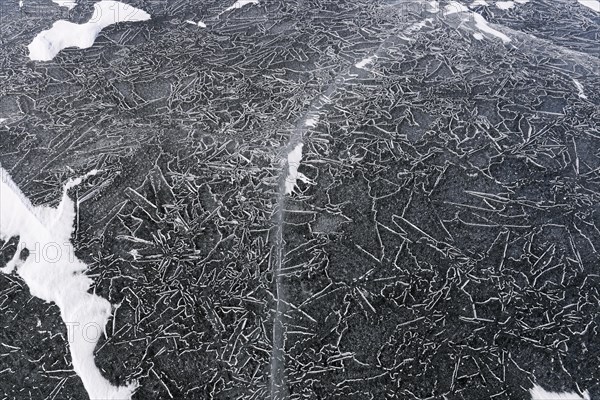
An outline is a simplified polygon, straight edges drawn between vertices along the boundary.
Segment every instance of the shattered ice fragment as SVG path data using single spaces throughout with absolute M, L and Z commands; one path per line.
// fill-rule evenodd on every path
M 549 392 L 545 390 L 541 387 L 536 385 L 531 389 L 529 390 L 531 395 L 531 400 L 590 400 L 590 397 L 587 391 L 584 392 L 582 397 L 576 393 L 572 392 L 565 392 L 561 393 L 553 392 Z
M 50 29 L 40 32 L 28 46 L 30 60 L 47 61 L 51 60 L 62 50 L 69 47 L 88 48 L 92 46 L 101 30 L 113 24 L 120 22 L 130 22 L 145 21 L 151 18 L 149 14 L 141 10 L 121 2 L 109 0 L 104 0 L 94 4 L 94 13 L 88 22 L 83 24 L 77 24 L 63 20 L 56 21 Z
M 88 266 L 77 258 L 70 240 L 74 229 L 74 222 L 76 215 L 74 201 L 70 199 L 67 193 L 69 189 L 78 185 L 89 176 L 97 174 L 96 169 L 81 178 L 68 181 L 63 189 L 62 198 L 58 207 L 34 206 L 11 179 L 8 173 L 0 165 L 0 239 L 5 240 L 19 236 L 18 250 L 29 250 L 29 256 L 23 261 L 20 257 L 21 251 L 17 250 L 11 260 L 0 271 L 7 274 L 12 272 L 15 268 L 28 287 L 31 295 L 56 304 L 67 329 L 68 342 L 74 371 L 81 379 L 90 399 L 95 400 L 103 399 L 118 400 L 130 399 L 137 386 L 137 382 L 124 386 L 114 386 L 103 377 L 94 360 L 94 350 L 111 314 L 111 304 L 105 299 L 89 292 L 92 281 L 85 273 Z

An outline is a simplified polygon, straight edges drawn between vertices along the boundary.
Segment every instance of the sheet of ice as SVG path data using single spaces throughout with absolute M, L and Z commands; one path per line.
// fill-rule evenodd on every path
M 191 24 L 202 28 L 206 28 L 206 24 L 201 21 L 195 22 L 191 20 L 186 20 L 185 22 L 189 24 Z
M 247 5 L 254 4 L 259 4 L 259 0 L 237 0 L 233 5 L 224 10 L 224 12 L 230 11 L 235 9 L 239 9 Z
M 545 390 L 537 385 L 529 390 L 531 395 L 531 400 L 590 400 L 590 397 L 587 391 L 583 393 L 583 398 L 576 393 L 572 392 L 565 392 L 561 393 L 553 392 L 549 392 Z
M 509 37 L 502 33 L 490 27 L 485 19 L 478 13 L 473 12 L 472 14 L 475 22 L 478 29 L 484 32 L 500 38 L 503 42 L 507 43 L 511 41 Z
M 303 174 L 298 171 L 299 166 L 302 159 L 302 154 L 303 144 L 299 143 L 288 155 L 287 159 L 288 169 L 288 175 L 285 181 L 285 194 L 289 195 L 293 193 L 294 189 L 296 188 L 298 179 L 299 179 L 305 183 L 313 183 L 310 179 Z
M 515 5 L 516 4 L 512 1 L 497 1 L 495 4 L 497 8 L 506 10 L 507 9 L 513 8 Z
M 578 90 L 578 96 L 583 99 L 587 99 L 588 98 L 585 94 L 583 85 L 578 81 L 575 79 L 573 79 L 573 81 L 575 85 Z
M 74 8 L 76 5 L 76 0 L 51 0 L 55 3 L 62 7 L 65 7 L 69 9 L 69 10 Z
M 596 0 L 578 0 L 578 2 L 582 5 L 591 9 L 597 12 L 600 12 L 600 1 Z
M 90 399 L 96 400 L 103 399 L 119 400 L 130 399 L 138 384 L 132 383 L 126 386 L 114 386 L 102 376 L 94 361 L 94 349 L 111 313 L 111 304 L 104 298 L 88 293 L 92 280 L 84 274 L 88 266 L 76 257 L 70 239 L 74 229 L 75 204 L 67 195 L 67 190 L 79 184 L 86 178 L 98 172 L 92 171 L 84 177 L 69 181 L 64 187 L 61 202 L 56 208 L 41 206 L 35 207 L 12 180 L 8 173 L 0 166 L 0 238 L 4 240 L 19 235 L 19 244 L 15 255 L 0 272 L 11 273 L 15 268 L 30 290 L 31 295 L 48 302 L 53 302 L 59 307 L 62 318 L 67 328 L 67 336 L 74 370 L 81 379 Z M 29 255 L 25 261 L 20 260 L 20 250 L 25 248 L 29 250 Z
M 49 30 L 45 30 L 39 33 L 28 46 L 30 60 L 47 61 L 51 60 L 63 49 L 69 47 L 88 48 L 92 46 L 101 30 L 113 24 L 120 22 L 130 22 L 145 21 L 151 18 L 149 14 L 141 10 L 127 4 L 116 1 L 104 0 L 94 4 L 94 13 L 88 22 L 83 24 L 77 24 L 63 20 L 56 21 Z

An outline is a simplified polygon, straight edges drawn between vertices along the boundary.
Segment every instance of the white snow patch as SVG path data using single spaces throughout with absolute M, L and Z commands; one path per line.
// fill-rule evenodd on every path
M 488 6 L 488 3 L 484 0 L 476 0 L 472 2 L 470 6 L 472 7 L 479 6 Z
M 206 28 L 206 24 L 201 21 L 195 22 L 191 20 L 186 20 L 185 22 L 189 24 L 191 24 L 202 28 Z
M 0 118 L 0 123 L 3 123 L 8 120 L 5 118 Z
M 473 37 L 478 40 L 483 40 L 484 38 L 484 37 L 481 33 L 477 32 L 475 32 L 474 34 L 473 32 Z
M 259 0 L 237 0 L 233 5 L 224 10 L 224 12 L 230 11 L 236 9 L 240 9 L 245 6 L 247 5 L 254 4 L 258 5 L 259 4 Z
M 308 127 L 314 127 L 317 125 L 319 118 L 318 114 L 317 116 L 312 117 L 307 119 L 305 122 L 305 126 Z
M 578 0 L 578 2 L 584 6 L 589 8 L 597 12 L 600 12 L 600 2 L 597 0 Z
M 513 8 L 515 5 L 514 1 L 497 1 L 495 4 L 497 8 L 505 10 L 508 9 Z
M 430 7 L 428 11 L 432 13 L 438 13 L 440 10 L 439 5 L 439 1 L 429 1 L 429 5 Z
M 116 1 L 108 0 L 104 0 L 94 4 L 94 12 L 91 18 L 87 23 L 81 24 L 77 24 L 63 20 L 56 21 L 50 29 L 42 31 L 36 36 L 28 47 L 30 52 L 29 56 L 31 60 L 44 61 L 52 60 L 62 49 L 69 47 L 88 48 L 92 46 L 100 31 L 108 26 L 120 22 L 130 22 L 145 21 L 151 18 L 149 14 L 141 10 L 127 4 Z
M 303 144 L 299 143 L 288 155 L 287 159 L 288 171 L 288 175 L 285 181 L 285 194 L 290 195 L 292 194 L 297 185 L 297 180 L 299 179 L 303 182 L 309 184 L 313 183 L 310 179 L 303 174 L 298 171 L 299 166 L 302 159 L 302 154 Z
M 583 397 L 579 396 L 577 393 L 571 392 L 555 393 L 557 392 L 549 392 L 545 390 L 541 387 L 536 385 L 531 389 L 529 390 L 532 398 L 531 400 L 590 400 L 590 397 L 587 391 L 583 393 Z
M 478 13 L 473 12 L 472 14 L 474 19 L 476 23 L 476 27 L 482 31 L 497 37 L 501 39 L 503 42 L 507 43 L 511 41 L 509 37 L 502 33 L 490 27 L 485 19 Z
M 514 2 L 521 4 L 525 4 L 529 2 L 531 0 L 514 0 Z
M 465 12 L 469 11 L 467 7 L 462 4 L 455 1 L 451 1 L 448 5 L 445 6 L 444 10 L 444 14 L 445 16 L 454 14 L 456 13 Z
M 24 5 L 23 0 L 20 0 L 19 2 L 19 6 L 21 9 Z
M 585 99 L 589 98 L 585 95 L 583 85 L 578 81 L 575 79 L 573 79 L 573 81 L 579 92 L 578 94 L 580 98 Z
M 48 302 L 53 302 L 59 307 L 62 319 L 67 327 L 67 336 L 74 370 L 81 379 L 90 399 L 130 399 L 137 386 L 137 383 L 116 387 L 104 378 L 94 362 L 94 350 L 99 339 L 111 314 L 111 304 L 104 298 L 88 293 L 92 280 L 84 274 L 88 266 L 76 257 L 70 239 L 74 230 L 75 204 L 67 195 L 67 191 L 98 171 L 92 171 L 85 176 L 68 182 L 64 187 L 61 202 L 56 208 L 41 206 L 35 207 L 11 179 L 8 173 L 0 165 L 0 238 L 4 240 L 19 235 L 19 244 L 14 256 L 0 272 L 9 274 L 17 267 L 17 273 L 25 282 L 29 288 L 31 295 Z M 25 261 L 20 260 L 20 250 L 28 248 L 30 254 Z
M 62 7 L 65 7 L 69 9 L 69 10 L 73 9 L 76 5 L 76 0 L 51 0 L 55 3 Z
M 372 57 L 368 57 L 355 64 L 355 66 L 356 68 L 365 69 L 365 67 L 373 62 L 376 57 L 377 56 L 370 56 Z

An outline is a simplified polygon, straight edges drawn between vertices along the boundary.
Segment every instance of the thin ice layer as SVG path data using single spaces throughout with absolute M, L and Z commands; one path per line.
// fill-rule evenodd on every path
M 111 313 L 111 304 L 104 298 L 88 293 L 92 280 L 84 274 L 88 267 L 75 256 L 70 239 L 74 229 L 75 209 L 74 202 L 66 195 L 69 189 L 81 183 L 86 177 L 98 173 L 94 170 L 84 177 L 69 181 L 64 187 L 61 201 L 57 208 L 43 207 L 35 207 L 16 185 L 5 170 L 0 167 L 0 238 L 4 240 L 14 236 L 19 236 L 19 249 L 28 249 L 30 254 L 24 262 L 20 260 L 18 250 L 13 258 L 1 271 L 9 274 L 17 267 L 17 273 L 25 282 L 29 288 L 31 295 L 48 302 L 54 302 L 60 309 L 62 318 L 67 328 L 67 333 L 74 371 L 79 375 L 91 399 L 114 400 L 130 399 L 137 385 L 133 383 L 127 386 L 116 387 L 102 376 L 94 361 L 94 349 Z
M 28 46 L 30 60 L 47 61 L 51 60 L 62 50 L 69 47 L 77 47 L 82 49 L 91 47 L 94 43 L 99 33 L 105 28 L 113 24 L 120 22 L 133 22 L 149 20 L 151 18 L 149 14 L 141 10 L 124 3 L 113 1 L 106 0 L 98 2 L 94 6 L 94 12 L 89 21 L 83 24 L 77 24 L 63 20 L 56 21 L 50 29 L 40 32 Z

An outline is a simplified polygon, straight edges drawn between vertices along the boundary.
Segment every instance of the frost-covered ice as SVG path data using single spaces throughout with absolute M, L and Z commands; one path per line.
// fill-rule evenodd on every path
M 495 4 L 497 8 L 506 10 L 507 9 L 513 8 L 515 5 L 514 1 L 497 1 Z
M 113 1 L 106 0 L 98 2 L 94 6 L 94 12 L 91 18 L 87 23 L 81 24 L 77 24 L 63 20 L 56 21 L 49 30 L 45 30 L 39 33 L 28 46 L 30 60 L 47 61 L 51 60 L 62 50 L 69 47 L 88 48 L 92 46 L 101 30 L 113 24 L 120 22 L 130 22 L 145 21 L 151 18 L 149 14 L 141 10 L 124 3 Z
M 65 7 L 69 9 L 73 9 L 76 5 L 76 0 L 51 0 L 55 3 L 62 7 Z
M 239 9 L 247 5 L 254 4 L 259 4 L 259 0 L 237 0 L 233 5 L 225 9 L 224 12 L 230 11 L 235 9 Z
M 66 327 L 73 368 L 81 379 L 90 399 L 110 399 L 119 400 L 130 399 L 137 386 L 136 383 L 118 387 L 113 385 L 102 376 L 94 361 L 94 350 L 100 336 L 111 314 L 111 304 L 105 299 L 93 294 L 87 293 L 93 281 L 84 274 L 88 266 L 76 257 L 70 239 L 74 229 L 75 203 L 66 195 L 69 189 L 81 183 L 83 179 L 98 172 L 94 170 L 84 177 L 69 181 L 64 187 L 61 201 L 57 208 L 41 206 L 35 207 L 10 178 L 9 173 L 0 167 L 0 239 L 5 240 L 18 236 L 19 244 L 14 256 L 1 271 L 10 274 L 15 268 L 28 287 L 31 295 L 48 302 L 54 302 L 59 308 Z M 20 260 L 20 249 L 29 249 L 29 255 L 25 261 Z
M 575 79 L 573 79 L 573 81 L 575 85 L 578 90 L 578 96 L 583 99 L 587 99 L 588 98 L 585 94 L 583 85 L 578 81 Z
M 186 20 L 185 22 L 189 24 L 191 24 L 202 28 L 206 28 L 206 24 L 201 21 L 196 22 L 191 20 Z
M 541 386 L 535 385 L 530 391 L 531 396 L 531 400 L 591 400 L 588 391 L 584 392 L 583 397 L 573 392 L 562 392 L 564 393 L 551 392 L 544 390 Z
M 600 1 L 596 0 L 578 0 L 578 2 L 582 5 L 591 9 L 597 12 L 600 12 Z

